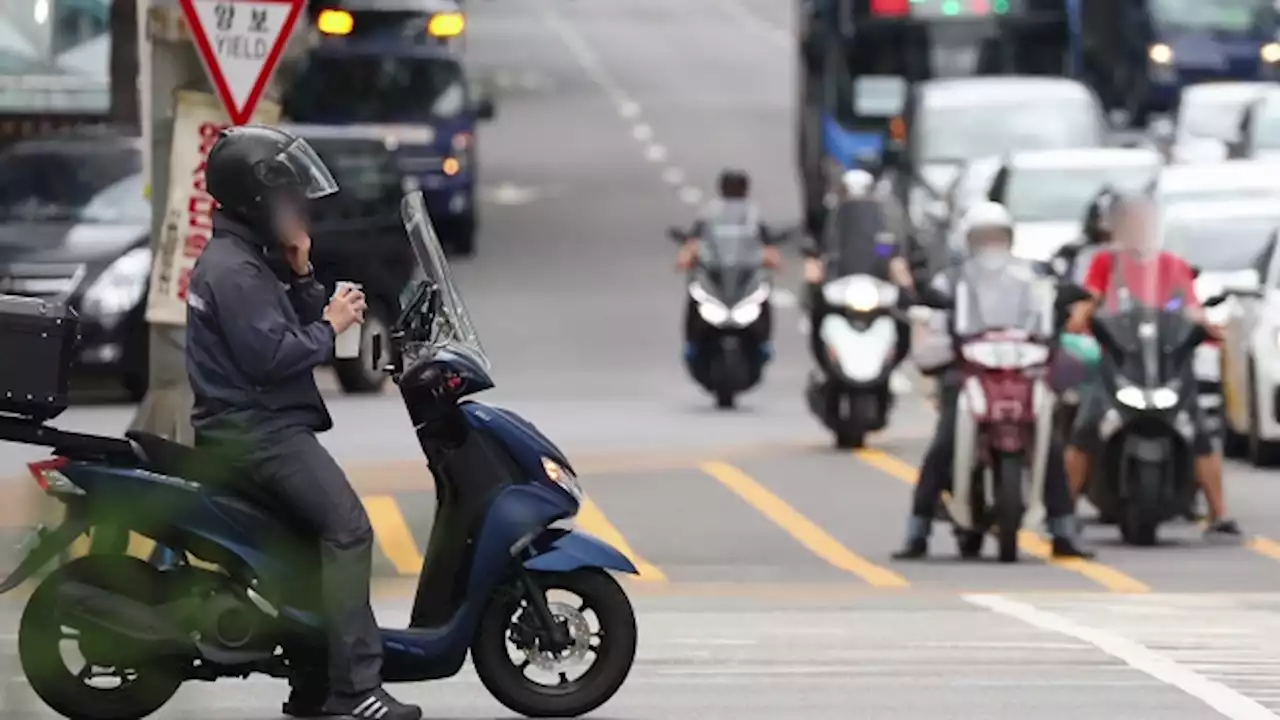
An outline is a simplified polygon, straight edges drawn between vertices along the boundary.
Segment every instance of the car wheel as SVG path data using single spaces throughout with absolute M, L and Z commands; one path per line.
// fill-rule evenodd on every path
M 346 394 L 369 394 L 379 392 L 386 381 L 386 374 L 381 367 L 375 367 L 373 360 L 373 350 L 375 339 L 382 344 L 381 358 L 384 363 L 389 353 L 389 343 L 390 327 L 387 314 L 377 302 L 370 306 L 366 320 L 361 326 L 361 352 L 358 358 L 335 361 L 334 367 L 340 386 Z

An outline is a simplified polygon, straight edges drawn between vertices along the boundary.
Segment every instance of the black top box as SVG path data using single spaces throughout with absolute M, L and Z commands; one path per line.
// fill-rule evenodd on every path
M 57 417 L 68 407 L 69 380 L 79 334 L 79 320 L 74 310 L 60 302 L 52 302 L 40 299 L 0 294 L 0 415 L 16 416 L 42 423 Z

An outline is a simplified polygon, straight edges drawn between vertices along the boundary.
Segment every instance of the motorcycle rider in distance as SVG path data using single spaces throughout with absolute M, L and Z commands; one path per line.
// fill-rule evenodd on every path
M 939 413 L 931 444 L 923 460 L 918 481 L 915 487 L 904 546 L 892 556 L 898 560 L 920 559 L 928 555 L 928 541 L 942 492 L 951 486 L 958 398 L 963 377 L 953 363 L 930 371 L 937 376 L 940 389 Z M 928 285 L 919 290 L 919 297 L 925 304 L 943 306 L 951 304 L 953 290 L 971 263 L 989 273 L 1019 262 L 1012 256 L 1013 218 L 1000 203 L 986 202 L 974 206 L 962 219 L 969 254 L 961 264 L 949 267 L 934 277 Z M 1060 447 L 1055 442 L 1049 449 L 1045 479 L 1044 498 L 1054 557 L 1092 558 L 1094 554 L 1081 548 Z
M 816 329 L 821 321 L 824 303 L 822 290 L 827 278 L 828 265 L 837 260 L 842 252 L 851 251 L 865 252 L 874 246 L 877 251 L 884 246 L 889 252 L 884 257 L 884 278 L 908 290 L 912 286 L 910 269 L 902 253 L 896 227 L 885 199 L 875 196 L 876 177 L 865 169 L 852 169 L 842 175 L 834 205 L 829 211 L 821 238 L 810 238 L 800 250 L 804 257 L 803 275 L 805 284 L 805 299 L 810 315 L 810 349 L 817 367 L 826 368 L 828 362 L 823 344 Z M 909 328 L 899 328 L 894 368 L 907 356 L 910 339 Z
M 781 267 L 781 255 L 776 245 L 778 240 L 764 223 L 758 208 L 750 199 L 750 179 L 746 171 L 726 168 L 718 176 L 718 197 L 707 203 L 690 229 L 677 257 L 677 269 L 687 273 L 698 261 L 702 242 L 719 228 L 733 232 L 739 231 L 746 226 L 751 227 L 749 234 L 757 238 L 763 247 L 763 266 L 774 271 Z M 691 297 L 686 304 L 685 325 L 686 354 L 692 352 L 698 325 L 698 309 L 695 301 Z M 766 353 L 771 352 L 768 340 L 771 336 L 772 313 L 770 300 L 762 303 L 760 327 L 766 342 L 762 346 Z
M 1211 338 L 1221 339 L 1220 329 L 1208 323 L 1195 292 L 1193 268 L 1178 256 L 1161 250 L 1158 245 L 1154 202 L 1150 196 L 1120 197 L 1113 208 L 1114 238 L 1111 248 L 1098 253 L 1091 262 L 1082 286 L 1093 296 L 1076 304 L 1072 309 L 1068 332 L 1089 333 L 1091 316 L 1100 304 L 1118 300 L 1106 297 L 1115 273 L 1137 274 L 1154 270 L 1162 286 L 1152 289 L 1162 296 L 1145 300 L 1162 305 L 1167 299 L 1181 294 L 1189 319 L 1203 327 Z M 1213 446 L 1198 402 L 1189 408 L 1195 428 L 1193 450 L 1196 456 L 1195 475 L 1211 513 L 1205 537 L 1235 537 L 1242 534 L 1237 522 L 1226 517 L 1222 463 Z M 1095 393 L 1083 399 L 1065 456 L 1073 497 L 1078 497 L 1087 482 L 1093 452 L 1099 451 L 1098 427 L 1106 410 L 1107 399 Z
M 334 425 L 314 380 L 314 369 L 333 360 L 335 336 L 363 320 L 366 304 L 361 292 L 348 290 L 326 301 L 325 289 L 314 279 L 307 222 L 308 203 L 339 190 L 331 174 L 306 141 L 271 127 L 243 126 L 224 130 L 207 157 L 207 189 L 220 206 L 213 213 L 213 236 L 195 265 L 190 281 L 186 358 L 194 405 L 191 418 L 197 446 L 227 457 L 232 468 L 244 468 L 247 482 L 257 482 L 315 531 L 320 570 L 315 592 L 321 593 L 327 637 L 314 647 L 287 647 L 292 692 L 282 711 L 293 717 L 343 716 L 364 720 L 419 720 L 422 709 L 396 701 L 382 687 L 382 639 L 370 605 L 373 533 L 367 513 L 340 466 L 315 437 Z

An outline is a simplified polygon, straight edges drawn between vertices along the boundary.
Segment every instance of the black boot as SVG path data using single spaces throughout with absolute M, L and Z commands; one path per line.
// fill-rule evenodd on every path
M 913 516 L 908 519 L 908 527 L 907 538 L 903 548 L 893 554 L 892 558 L 896 560 L 906 560 L 923 559 L 928 555 L 928 540 L 932 522 L 932 518 L 922 518 Z
M 323 705 L 323 714 L 327 716 L 336 716 L 361 720 L 420 720 L 423 710 L 418 706 L 403 703 L 390 696 L 385 690 L 379 688 L 370 692 L 353 696 L 331 695 Z

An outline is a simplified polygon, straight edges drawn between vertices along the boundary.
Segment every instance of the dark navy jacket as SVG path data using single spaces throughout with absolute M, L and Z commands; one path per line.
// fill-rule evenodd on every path
M 321 318 L 327 298 L 323 286 L 310 277 L 283 281 L 267 262 L 265 243 L 249 228 L 215 211 L 212 238 L 195 265 L 189 286 L 186 360 L 188 375 L 195 401 L 191 420 L 199 442 L 244 439 L 257 443 L 273 442 L 296 432 L 321 432 L 331 428 L 333 423 L 314 379 L 314 369 L 332 360 L 335 336 L 333 327 Z

